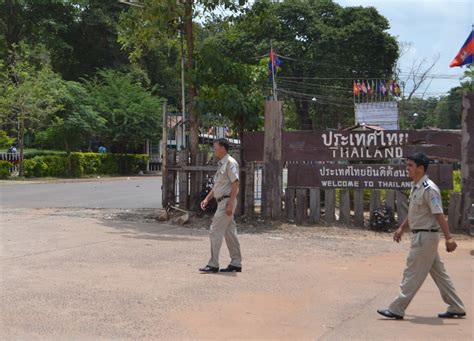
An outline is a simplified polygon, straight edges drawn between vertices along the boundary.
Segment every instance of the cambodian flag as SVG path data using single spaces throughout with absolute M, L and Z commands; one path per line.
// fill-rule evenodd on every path
M 281 64 L 281 59 L 271 50 L 269 55 L 268 70 L 268 76 L 270 80 L 272 79 L 272 75 L 277 73 Z
M 474 48 L 474 39 L 473 35 L 474 29 L 473 27 L 470 34 L 462 47 L 456 56 L 453 60 L 450 65 L 450 67 L 462 66 L 473 62 Z

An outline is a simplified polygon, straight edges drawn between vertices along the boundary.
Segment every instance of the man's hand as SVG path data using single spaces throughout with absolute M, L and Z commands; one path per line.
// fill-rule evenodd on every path
M 447 252 L 451 252 L 455 251 L 455 250 L 457 247 L 457 245 L 455 241 L 451 239 L 445 241 L 447 242 L 445 243 Z
M 206 208 L 208 204 L 208 200 L 207 198 L 205 199 L 201 202 L 200 206 L 203 211 L 205 211 Z
M 402 236 L 404 232 L 403 228 L 402 227 L 401 225 L 394 233 L 393 238 L 394 241 L 398 243 L 401 241 Z
M 232 200 L 229 200 L 226 206 L 226 212 L 227 216 L 231 217 L 233 213 L 233 206 L 234 206 L 233 202 L 230 201 Z

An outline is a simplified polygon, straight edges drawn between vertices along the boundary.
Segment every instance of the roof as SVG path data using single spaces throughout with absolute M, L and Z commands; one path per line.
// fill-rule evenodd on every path
M 342 129 L 345 130 L 367 130 L 378 131 L 387 130 L 384 128 L 379 125 L 372 124 L 370 125 L 363 123 L 357 123 L 356 125 L 346 128 Z

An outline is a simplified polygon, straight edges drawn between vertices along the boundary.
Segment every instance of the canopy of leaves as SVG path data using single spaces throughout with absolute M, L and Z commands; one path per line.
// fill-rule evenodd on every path
M 152 95 L 150 91 L 146 89 L 129 74 L 124 73 L 112 70 L 100 70 L 96 77 L 85 81 L 86 86 L 92 98 L 92 103 L 95 108 L 105 120 L 105 126 L 103 132 L 104 141 L 115 144 L 119 152 L 123 152 L 130 147 L 134 147 L 141 143 L 146 139 L 157 139 L 161 134 L 161 123 L 162 101 L 161 99 Z
M 55 149 L 62 145 L 66 151 L 83 148 L 87 148 L 87 143 L 92 136 L 103 129 L 105 125 L 105 119 L 99 116 L 98 112 L 95 111 L 89 94 L 84 86 L 80 83 L 72 81 L 61 81 L 55 89 L 55 100 L 61 108 L 48 118 L 50 123 L 46 129 L 38 133 L 36 143 L 44 147 Z

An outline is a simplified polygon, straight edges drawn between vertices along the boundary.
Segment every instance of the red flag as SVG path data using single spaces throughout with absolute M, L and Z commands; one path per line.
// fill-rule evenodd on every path
M 353 91 L 356 96 L 357 96 L 361 95 L 359 93 L 359 89 L 355 81 L 353 83 Z
M 456 56 L 451 63 L 450 66 L 451 67 L 461 66 L 472 63 L 474 58 L 474 29 L 473 29 L 462 47 Z

